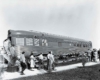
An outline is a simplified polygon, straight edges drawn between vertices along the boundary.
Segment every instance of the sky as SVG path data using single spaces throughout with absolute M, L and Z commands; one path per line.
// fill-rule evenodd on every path
M 98 0 L 0 0 L 0 46 L 2 46 L 2 43 L 5 38 L 6 40 L 7 34 L 7 32 L 9 29 L 14 30 L 25 30 L 29 31 L 30 30 L 43 32 L 60 35 L 76 38 L 83 39 L 88 41 L 92 41 L 93 45 L 93 48 L 95 48 L 99 49 L 100 47 L 100 36 L 99 38 L 100 30 L 99 26 L 100 24 L 100 9 L 99 11 L 100 5 L 99 7 L 100 1 Z

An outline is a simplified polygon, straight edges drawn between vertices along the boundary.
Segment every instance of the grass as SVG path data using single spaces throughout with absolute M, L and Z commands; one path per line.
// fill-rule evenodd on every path
M 81 67 L 76 69 L 68 70 L 60 72 L 50 73 L 39 75 L 27 77 L 26 78 L 24 77 L 25 78 L 13 79 L 16 80 L 100 80 L 100 75 L 99 68 L 100 70 L 100 65 L 94 65 L 96 66 L 84 67 L 86 68 Z

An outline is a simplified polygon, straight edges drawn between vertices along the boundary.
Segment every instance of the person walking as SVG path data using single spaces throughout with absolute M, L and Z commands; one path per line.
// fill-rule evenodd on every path
M 35 58 L 33 54 L 34 53 L 31 53 L 30 58 L 30 65 L 32 72 L 35 66 Z
M 17 65 L 17 71 L 20 72 L 21 72 L 21 67 L 20 58 L 17 58 L 16 62 L 15 63 L 16 67 Z
M 100 48 L 98 51 L 98 56 L 100 62 Z
M 20 57 L 21 70 L 21 75 L 24 75 L 24 69 L 25 71 L 26 67 L 25 55 L 24 56 L 25 52 L 23 51 Z

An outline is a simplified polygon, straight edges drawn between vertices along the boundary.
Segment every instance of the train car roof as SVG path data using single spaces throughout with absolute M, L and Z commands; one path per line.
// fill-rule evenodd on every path
M 66 41 L 68 40 L 79 41 L 90 42 L 92 41 L 88 41 L 81 39 L 73 38 L 59 35 L 51 34 L 43 32 L 34 31 L 30 30 L 31 31 L 18 30 L 9 30 L 10 34 L 10 36 L 16 36 L 17 35 L 28 36 L 26 37 L 31 36 L 41 36 L 54 38 L 63 39 Z

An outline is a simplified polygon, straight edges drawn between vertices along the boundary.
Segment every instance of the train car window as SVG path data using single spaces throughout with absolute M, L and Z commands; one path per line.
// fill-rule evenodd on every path
M 81 47 L 81 43 L 80 45 L 78 42 L 77 47 Z
M 82 48 L 82 44 L 80 44 L 81 46 Z
M 34 45 L 36 46 L 40 46 L 39 41 L 39 39 L 38 38 L 34 38 Z
M 48 43 L 46 39 L 42 39 L 42 46 L 48 46 Z
M 84 46 L 85 47 L 86 47 L 85 43 Z
M 80 42 L 80 46 L 81 48 L 81 44 Z
M 73 42 L 71 42 L 72 47 L 73 46 Z
M 87 47 L 89 47 L 89 44 L 87 44 Z
M 69 43 L 70 46 L 73 46 L 71 45 L 73 44 Z
M 83 44 L 83 47 L 85 47 L 85 44 Z
M 89 47 L 91 47 L 90 43 L 89 42 Z
M 79 47 L 79 44 L 77 44 L 77 47 Z
M 26 38 L 26 45 L 33 45 L 33 39 L 31 38 Z
M 76 46 L 76 43 L 74 43 L 74 46 Z
M 87 47 L 87 43 L 85 46 Z
M 20 45 L 24 46 L 24 38 L 16 38 L 16 45 Z
M 78 47 L 80 47 L 80 44 L 78 44 Z
M 91 48 L 92 47 L 92 43 L 90 43 Z
M 92 47 L 92 43 L 88 44 L 91 46 L 89 47 Z
M 81 46 L 79 43 L 79 48 Z
M 90 47 L 89 43 L 88 46 L 89 47 Z
M 62 45 L 62 43 L 60 42 L 58 42 L 58 47 L 61 47 Z

